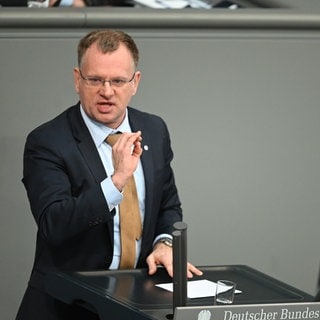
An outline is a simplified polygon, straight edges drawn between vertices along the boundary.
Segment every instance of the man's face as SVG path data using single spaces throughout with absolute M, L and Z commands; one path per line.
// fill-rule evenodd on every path
M 133 59 L 127 48 L 121 44 L 115 52 L 103 54 L 94 43 L 86 52 L 83 57 L 80 69 L 74 68 L 74 80 L 76 92 L 79 94 L 81 104 L 89 117 L 96 121 L 104 124 L 112 128 L 116 128 L 120 125 L 124 118 L 127 107 L 133 95 L 136 93 L 141 75 L 139 71 L 135 72 L 135 67 Z M 134 74 L 134 77 L 132 81 L 125 83 L 121 88 L 114 85 L 110 86 L 110 82 L 100 83 L 96 86 L 91 86 L 84 78 L 108 80 L 123 80 L 127 81 L 132 79 Z

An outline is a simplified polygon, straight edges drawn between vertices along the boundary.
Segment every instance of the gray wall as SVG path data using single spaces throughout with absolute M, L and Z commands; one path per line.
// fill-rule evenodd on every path
M 25 289 L 32 265 L 36 229 L 21 181 L 23 147 L 27 133 L 41 123 L 52 118 L 77 100 L 73 87 L 72 70 L 76 63 L 76 46 L 79 38 L 93 27 L 117 27 L 129 32 L 137 41 L 141 51 L 140 69 L 143 75 L 140 90 L 131 105 L 161 115 L 166 121 L 170 129 L 175 156 L 173 164 L 184 210 L 185 220 L 188 224 L 189 260 L 198 265 L 246 264 L 312 294 L 315 292 L 319 263 L 319 244 L 320 170 L 319 126 L 320 40 L 319 14 L 290 16 L 283 12 L 267 12 L 262 20 L 259 12 L 214 14 L 210 17 L 205 13 L 184 16 L 187 22 L 176 18 L 177 13 L 164 13 L 164 27 L 157 28 L 151 17 L 126 19 L 125 11 L 112 11 L 105 17 L 96 11 L 97 20 L 87 19 L 87 28 L 72 26 L 82 23 L 78 15 L 84 15 L 82 10 L 70 18 L 69 11 L 65 14 L 69 24 L 59 28 L 53 24 L 45 29 L 37 29 L 36 24 L 28 28 L 20 28 L 8 19 L 6 28 L 3 18 L 0 33 L 1 59 L 0 87 L 1 105 L 0 145 L 2 156 L 0 193 L 2 212 L 2 222 L 0 228 L 1 319 L 13 319 Z M 55 11 L 62 16 L 65 11 Z M 150 26 L 142 25 L 145 20 Z

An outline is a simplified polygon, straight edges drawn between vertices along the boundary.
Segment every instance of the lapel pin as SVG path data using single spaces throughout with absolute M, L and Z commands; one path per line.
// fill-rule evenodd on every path
M 148 145 L 144 145 L 143 148 L 145 151 L 148 151 L 149 148 Z

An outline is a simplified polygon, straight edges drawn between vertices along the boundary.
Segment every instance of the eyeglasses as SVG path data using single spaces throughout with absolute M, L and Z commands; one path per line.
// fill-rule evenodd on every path
M 103 79 L 96 77 L 87 77 L 83 76 L 83 75 L 80 69 L 79 68 L 79 72 L 81 77 L 85 82 L 88 86 L 93 87 L 100 87 L 104 86 L 107 81 L 111 87 L 115 87 L 119 88 L 133 81 L 134 78 L 136 74 L 136 72 L 135 71 L 133 75 L 130 80 L 123 78 L 116 78 L 109 80 Z

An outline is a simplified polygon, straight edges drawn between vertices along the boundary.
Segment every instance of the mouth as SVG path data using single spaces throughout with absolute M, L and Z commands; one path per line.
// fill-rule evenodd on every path
M 101 112 L 109 112 L 115 105 L 114 103 L 106 101 L 102 101 L 97 103 L 98 109 Z

